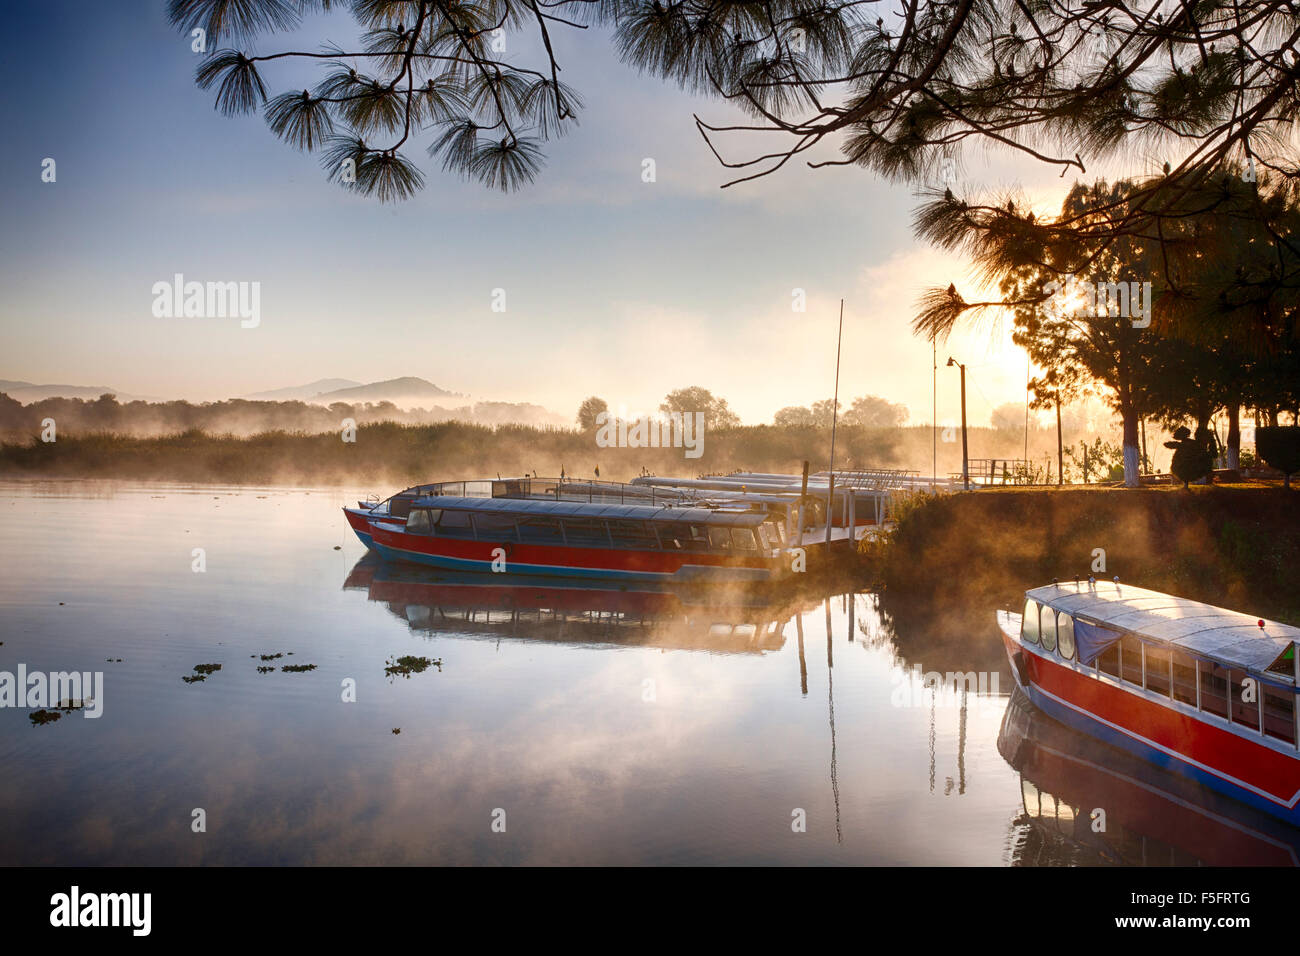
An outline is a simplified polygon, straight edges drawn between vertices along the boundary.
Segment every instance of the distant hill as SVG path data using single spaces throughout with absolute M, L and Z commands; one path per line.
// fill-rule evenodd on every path
M 327 404 L 338 402 L 352 404 L 364 402 L 373 403 L 388 401 L 401 408 L 426 407 L 440 399 L 465 397 L 439 387 L 421 378 L 408 376 L 380 382 L 341 388 L 321 393 L 313 397 L 311 401 Z
M 389 403 L 401 411 L 384 413 L 395 420 L 411 423 L 455 420 L 490 425 L 513 423 L 528 425 L 566 427 L 571 424 L 567 415 L 559 415 L 539 405 L 525 402 L 476 401 L 465 395 L 447 390 L 419 377 L 409 376 L 360 385 L 348 379 L 328 378 L 297 386 L 274 389 L 242 396 L 244 400 L 277 403 L 302 402 L 314 407 L 310 410 L 290 406 L 269 409 L 265 415 L 247 416 L 235 423 L 214 419 L 214 426 L 241 433 L 274 428 L 301 428 L 328 405 L 338 402 L 356 406 Z M 113 394 L 122 405 L 134 401 L 163 402 L 167 400 L 125 394 L 109 386 L 43 385 L 16 380 L 0 380 L 0 390 L 23 405 L 30 405 L 51 398 L 72 398 L 93 402 L 104 394 Z M 217 408 L 224 402 L 203 402 L 201 406 Z
M 313 401 L 321 394 L 348 388 L 361 387 L 362 383 L 342 378 L 325 378 L 304 385 L 270 390 L 242 396 L 246 399 L 258 401 Z
M 55 397 L 94 400 L 107 393 L 115 395 L 121 403 L 139 399 L 143 397 L 128 394 L 110 386 L 84 386 L 61 384 L 35 384 L 28 382 L 9 380 L 0 380 L 0 390 L 21 403 L 28 404 Z

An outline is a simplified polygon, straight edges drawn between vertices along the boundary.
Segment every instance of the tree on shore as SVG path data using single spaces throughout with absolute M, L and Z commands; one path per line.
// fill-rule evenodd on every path
M 773 421 L 774 425 L 782 427 L 815 427 L 816 419 L 812 410 L 805 406 L 788 406 L 780 409 L 775 413 Z
M 659 407 L 661 412 L 667 415 L 673 414 L 690 415 L 701 411 L 704 415 L 706 427 L 712 429 L 730 428 L 740 425 L 740 418 L 730 408 L 726 400 L 715 396 L 707 389 L 698 386 L 676 389 L 669 393 Z
M 929 290 L 913 327 L 919 336 L 947 336 L 959 320 L 999 306 L 1012 308 L 1016 327 L 1014 337 L 1038 367 L 1068 385 L 1084 381 L 1097 384 L 1122 421 L 1126 485 L 1137 485 L 1140 422 L 1154 414 L 1171 428 L 1188 419 L 1195 423 L 1198 441 L 1210 442 L 1212 417 L 1224 407 L 1235 420 L 1243 407 L 1284 402 L 1288 390 L 1269 368 L 1287 368 L 1296 349 L 1296 316 L 1300 309 L 1300 196 L 1283 177 L 1266 177 L 1250 183 L 1240 168 L 1228 167 L 1189 189 L 1163 175 L 1153 181 L 1074 186 L 1056 219 L 1035 220 L 1033 213 L 1024 214 L 1023 229 L 1009 228 L 1004 217 L 958 214 L 946 202 L 931 207 L 922 216 L 924 233 L 942 246 L 965 249 L 985 276 L 999 281 L 1002 300 L 966 303 L 953 287 Z M 1153 232 L 1115 237 L 1088 231 L 1095 218 L 1107 219 L 1135 198 L 1155 195 L 1164 204 Z M 1239 434 L 1230 434 L 1229 447 L 1239 446 Z M 1071 223 L 1070 230 L 1056 231 L 1059 222 Z
M 914 324 L 918 335 L 946 337 L 963 314 L 999 306 L 1010 306 L 1015 320 L 1014 342 L 1025 349 L 1036 366 L 1054 375 L 1057 392 L 1082 376 L 1105 387 L 1105 398 L 1122 420 L 1125 485 L 1137 487 L 1139 471 L 1139 423 L 1151 410 L 1151 400 L 1144 386 L 1159 340 L 1143 319 L 1137 318 L 1133 281 L 1150 275 L 1151 245 L 1135 237 L 1095 240 L 1066 233 L 1049 244 L 1025 243 L 1020 235 L 974 225 L 968 220 L 943 217 L 928 224 L 929 233 L 947 244 L 964 244 L 985 276 L 999 280 L 1003 301 L 963 304 L 953 309 L 954 290 L 932 292 L 929 306 Z M 1135 190 L 1131 183 L 1075 185 L 1064 200 L 1060 217 L 1085 229 L 1091 221 L 1090 210 L 1102 206 L 1113 209 Z M 1148 283 L 1144 294 L 1147 308 L 1155 289 Z
M 908 408 L 900 403 L 894 403 L 875 395 L 866 395 L 854 399 L 849 409 L 843 413 L 842 420 L 845 424 L 879 428 L 900 427 L 907 421 L 909 414 Z
M 577 411 L 576 420 L 579 429 L 583 431 L 590 431 L 595 429 L 597 425 L 597 416 L 602 412 L 608 412 L 608 404 L 602 399 L 596 396 L 590 396 L 581 403 Z

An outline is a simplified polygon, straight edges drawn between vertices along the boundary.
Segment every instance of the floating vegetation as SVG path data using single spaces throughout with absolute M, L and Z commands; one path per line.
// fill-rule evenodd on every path
M 53 711 L 41 709 L 32 712 L 28 715 L 34 726 L 39 726 L 56 721 L 61 718 L 62 713 L 58 711 Z
M 435 665 L 440 671 L 442 666 L 441 659 L 434 660 L 426 657 L 406 655 L 386 662 L 385 672 L 389 677 L 402 676 L 407 678 L 414 673 L 422 673 L 430 667 Z
M 300 665 L 285 665 L 281 667 L 281 672 L 292 673 L 298 673 L 310 671 L 316 669 L 317 665 L 311 664 L 304 664 Z
M 285 655 L 282 653 L 276 653 L 274 654 L 263 654 L 259 656 L 262 661 L 269 661 L 279 659 Z
M 392 734 L 396 735 L 401 733 L 401 729 L 402 728 L 398 727 L 392 729 Z
M 276 668 L 273 666 L 257 666 L 257 672 L 262 674 L 274 672 Z
M 194 665 L 194 675 L 183 676 L 181 679 L 187 683 L 195 683 L 204 681 L 209 675 L 222 669 L 222 664 L 218 663 L 211 663 L 207 664 Z

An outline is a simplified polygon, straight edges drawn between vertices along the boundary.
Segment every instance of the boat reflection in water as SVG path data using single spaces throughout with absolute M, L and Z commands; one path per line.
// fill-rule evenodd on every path
M 646 646 L 725 653 L 758 654 L 781 649 L 785 643 L 784 624 L 806 607 L 788 604 L 775 607 L 748 589 L 705 590 L 592 583 L 579 587 L 557 586 L 554 579 L 511 574 L 506 583 L 492 575 L 435 571 L 367 555 L 355 565 L 344 584 L 345 589 L 366 590 L 369 600 L 383 603 L 414 631 L 467 638 L 511 639 L 592 645 Z
M 1012 861 L 1014 865 L 1269 866 L 1300 866 L 1300 831 L 1269 815 L 1220 795 L 1184 777 L 1070 729 L 1037 710 L 1018 686 L 1006 708 L 998 739 L 998 752 L 1021 776 L 1023 807 L 1013 826 Z M 1093 817 L 1100 810 L 1104 816 L 1104 832 L 1098 832 L 1102 816 Z

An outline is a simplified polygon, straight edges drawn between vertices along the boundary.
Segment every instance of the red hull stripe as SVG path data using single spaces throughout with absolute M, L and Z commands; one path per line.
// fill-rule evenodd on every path
M 419 554 L 490 563 L 494 560 L 493 551 L 504 548 L 506 561 L 511 564 L 548 566 L 581 569 L 629 571 L 675 575 L 685 565 L 764 570 L 773 570 L 777 560 L 758 557 L 732 557 L 695 552 L 638 551 L 613 548 L 590 548 L 505 542 L 478 541 L 409 534 L 391 530 L 376 522 L 370 522 L 370 529 L 376 543 L 394 549 Z

